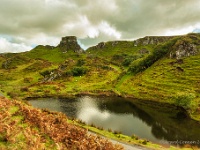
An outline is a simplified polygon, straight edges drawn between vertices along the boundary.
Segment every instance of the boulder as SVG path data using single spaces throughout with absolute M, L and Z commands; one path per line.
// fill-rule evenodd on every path
M 182 41 L 180 42 L 179 43 L 179 44 L 175 46 L 175 51 L 172 51 L 170 54 L 170 58 L 172 58 L 181 59 L 181 58 L 190 56 L 195 55 L 197 54 L 198 50 L 196 45 L 192 43 L 190 43 L 186 41 Z

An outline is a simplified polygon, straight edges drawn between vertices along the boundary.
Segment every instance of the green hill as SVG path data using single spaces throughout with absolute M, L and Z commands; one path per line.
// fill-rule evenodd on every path
M 109 95 L 114 95 L 137 98 L 143 100 L 151 100 L 165 103 L 169 103 L 181 106 L 187 110 L 195 119 L 200 120 L 200 109 L 199 105 L 200 101 L 200 90 L 199 92 L 200 82 L 199 78 L 200 74 L 200 34 L 187 34 L 189 35 L 166 37 L 149 36 L 133 41 L 117 41 L 103 42 L 84 51 L 80 47 L 77 43 L 75 37 L 67 37 L 63 38 L 57 47 L 47 46 L 38 46 L 32 50 L 27 52 L 15 54 L 0 54 L 0 89 L 9 96 L 13 98 L 46 97 L 67 97 L 82 94 Z

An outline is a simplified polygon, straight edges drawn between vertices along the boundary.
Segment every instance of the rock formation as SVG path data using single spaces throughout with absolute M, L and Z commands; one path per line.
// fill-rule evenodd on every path
M 176 36 L 146 36 L 146 37 L 138 39 L 134 41 L 134 46 L 145 45 L 153 44 L 156 45 L 160 43 L 166 42 L 167 41 L 175 37 Z
M 83 50 L 77 42 L 77 38 L 74 36 L 65 36 L 67 37 L 63 37 L 58 46 L 60 48 L 63 53 L 65 53 L 69 51 L 73 51 L 78 53 L 82 53 L 83 51 Z
M 195 44 L 187 42 L 188 41 L 182 41 L 177 45 L 175 45 L 175 51 L 172 51 L 170 54 L 170 58 L 182 59 L 180 58 L 184 57 L 187 57 L 192 55 L 196 55 L 198 51 L 197 46 Z

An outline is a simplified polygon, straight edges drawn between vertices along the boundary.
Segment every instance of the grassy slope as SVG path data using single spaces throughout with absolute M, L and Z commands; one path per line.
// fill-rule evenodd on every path
M 57 96 L 70 96 L 82 93 L 89 94 L 113 94 L 113 92 L 119 95 L 125 96 L 129 96 L 141 99 L 151 100 L 170 103 L 175 103 L 176 97 L 188 97 L 192 96 L 191 110 L 190 110 L 194 117 L 199 120 L 197 108 L 199 103 L 199 81 L 200 55 L 191 56 L 182 58 L 183 63 L 177 63 L 175 59 L 169 58 L 169 52 L 177 49 L 179 44 L 183 41 L 199 45 L 200 37 L 197 33 L 194 35 L 188 35 L 177 38 L 176 37 L 175 44 L 171 40 L 158 45 L 141 45 L 135 46 L 133 42 L 126 41 L 110 42 L 106 42 L 104 46 L 100 48 L 98 46 L 90 48 L 84 54 L 79 54 L 69 51 L 67 53 L 63 53 L 57 48 L 51 48 L 44 46 L 39 46 L 28 52 L 16 54 L 7 54 L 7 56 L 0 56 L 0 64 L 1 66 L 6 59 L 11 60 L 10 69 L 0 69 L 0 83 L 1 89 L 7 93 L 12 97 L 19 97 L 23 98 L 30 97 Z M 156 61 L 145 68 L 139 73 L 129 73 L 131 66 L 137 66 L 140 62 L 148 60 L 156 49 L 162 51 L 167 49 L 167 53 L 157 57 L 151 57 Z M 44 79 L 40 73 L 46 70 L 56 70 L 61 72 L 62 76 L 50 82 L 40 82 Z M 87 68 L 87 73 L 79 76 L 66 75 L 67 72 L 71 72 L 74 67 L 82 67 Z M 128 59 L 131 60 L 130 64 L 126 66 L 121 65 Z M 149 53 L 140 54 L 142 49 L 146 49 Z M 82 65 L 77 65 L 79 60 L 84 61 Z M 65 66 L 65 69 L 59 69 L 60 66 Z M 181 67 L 183 71 L 179 71 Z
M 68 58 L 78 59 L 77 58 L 81 56 L 69 50 L 67 53 L 63 53 L 58 47 L 52 48 L 50 48 L 46 46 L 37 46 L 37 47 L 30 51 L 29 52 L 21 53 L 21 55 L 25 56 L 32 59 L 43 59 L 48 61 L 53 62 L 58 64 L 63 62 L 64 61 Z
M 198 54 L 194 56 L 187 57 L 183 57 L 181 63 L 177 62 L 177 60 L 169 58 L 169 53 L 164 57 L 155 62 L 152 66 L 148 68 L 144 71 L 134 76 L 130 75 L 127 75 L 122 78 L 123 82 L 121 80 L 115 87 L 121 92 L 127 95 L 132 95 L 132 96 L 140 99 L 153 100 L 161 102 L 175 103 L 174 99 L 181 96 L 186 97 L 192 96 L 193 97 L 192 101 L 190 105 L 191 108 L 190 113 L 193 113 L 193 117 L 198 120 L 200 119 L 197 112 L 195 112 L 200 102 L 199 81 L 200 71 L 199 73 L 200 65 L 200 55 Z
M 9 64 L 9 69 L 0 68 L 0 89 L 11 97 L 24 98 L 31 96 L 35 97 L 50 96 L 70 96 L 81 93 L 84 94 L 111 94 L 114 92 L 119 95 L 135 97 L 141 99 L 152 100 L 161 102 L 174 103 L 174 98 L 178 95 L 188 96 L 193 95 L 192 103 L 193 109 L 190 110 L 195 119 L 200 120 L 199 113 L 196 109 L 199 103 L 199 81 L 200 55 L 183 58 L 183 64 L 176 63 L 176 59 L 170 59 L 168 54 L 162 57 L 151 66 L 140 73 L 134 74 L 127 72 L 130 66 L 121 66 L 125 59 L 135 56 L 140 56 L 139 51 L 144 48 L 152 53 L 156 47 L 155 45 L 138 46 L 134 46 L 133 42 L 118 42 L 114 47 L 112 42 L 108 42 L 103 49 L 98 49 L 92 48 L 87 50 L 85 54 L 77 54 L 72 52 L 66 53 L 62 53 L 58 48 L 50 49 L 48 47 L 40 46 L 29 52 L 13 54 L 0 55 L 0 67 L 7 60 L 12 60 Z M 50 82 L 42 82 L 43 76 L 39 73 L 48 70 L 59 70 L 59 66 L 65 64 L 68 59 L 67 68 L 63 70 L 63 75 L 62 77 Z M 77 60 L 85 60 L 83 66 L 88 69 L 87 73 L 81 76 L 65 76 L 66 72 L 71 71 L 73 67 L 77 66 Z M 132 65 L 147 58 L 150 54 L 145 54 L 133 61 L 130 65 Z M 44 142 L 41 146 L 47 145 L 48 146 L 57 147 L 50 138 L 45 145 Z M 12 116 L 12 111 L 19 109 L 14 106 L 11 106 L 11 111 L 10 115 Z M 24 135 L 20 135 L 23 143 L 25 139 Z M 182 68 L 185 71 L 179 71 L 178 67 Z M 21 145 L 20 141 L 18 146 L 23 146 L 22 142 Z M 33 132 L 31 128 L 28 132 Z M 27 126 L 23 124 L 19 126 Z M 20 123 L 20 116 L 18 120 Z M 192 40 L 190 38 L 186 40 Z

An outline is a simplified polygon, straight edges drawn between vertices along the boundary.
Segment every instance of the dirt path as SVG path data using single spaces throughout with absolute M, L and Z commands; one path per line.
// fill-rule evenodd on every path
M 135 145 L 127 144 L 120 142 L 110 139 L 109 140 L 114 144 L 119 144 L 123 146 L 125 150 L 151 150 L 140 146 Z
M 88 131 L 89 134 L 98 135 L 102 137 L 103 138 L 107 139 L 113 143 L 114 144 L 119 144 L 123 146 L 125 150 L 151 150 L 151 149 L 136 145 L 132 144 L 129 144 L 124 142 L 120 142 L 116 140 L 110 139 L 104 136 L 97 134 L 93 132 Z

